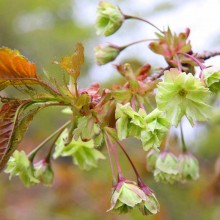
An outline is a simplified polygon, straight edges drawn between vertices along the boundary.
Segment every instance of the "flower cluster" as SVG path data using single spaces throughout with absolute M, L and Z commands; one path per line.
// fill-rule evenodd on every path
M 27 96 L 23 99 L 0 97 L 1 106 L 0 111 L 0 170 L 7 164 L 5 172 L 10 174 L 10 178 L 17 175 L 26 187 L 39 183 L 51 185 L 54 176 L 50 161 L 59 157 L 72 157 L 73 163 L 81 169 L 89 170 L 98 166 L 98 161 L 106 158 L 100 151 L 105 143 L 110 162 L 114 181 L 118 175 L 118 181 L 113 187 L 110 209 L 120 213 L 126 213 L 134 208 L 138 208 L 144 215 L 152 215 L 159 212 L 159 204 L 152 190 L 144 184 L 128 153 L 120 141 L 130 137 L 138 138 L 142 143 L 144 151 L 149 151 L 147 157 L 147 169 L 152 172 L 156 181 L 165 183 L 184 182 L 191 180 L 197 180 L 199 176 L 199 164 L 197 159 L 187 151 L 182 128 L 180 125 L 183 153 L 177 156 L 167 150 L 160 152 L 160 148 L 166 141 L 168 147 L 168 130 L 172 126 L 178 126 L 184 115 L 193 126 L 196 121 L 206 121 L 209 117 L 211 108 L 207 100 L 211 93 L 216 93 L 220 91 L 220 69 L 213 67 L 206 67 L 203 63 L 205 59 L 192 51 L 192 47 L 188 38 L 190 31 L 187 27 L 186 32 L 178 34 L 174 33 L 168 27 L 165 32 L 149 21 L 135 16 L 124 14 L 120 8 L 106 2 L 100 2 L 97 10 L 98 16 L 96 22 L 97 34 L 103 34 L 108 37 L 119 30 L 125 20 L 130 19 L 140 20 L 157 29 L 156 39 L 143 39 L 120 46 L 111 43 L 98 45 L 95 49 L 95 57 L 97 65 L 103 65 L 115 60 L 122 51 L 130 46 L 150 40 L 149 48 L 155 53 L 163 56 L 168 66 L 160 68 L 158 72 L 152 74 L 152 67 L 148 62 L 135 71 L 130 64 L 126 63 L 115 64 L 116 68 L 123 78 L 122 82 L 101 90 L 99 83 L 93 83 L 89 88 L 78 88 L 78 80 L 81 68 L 84 62 L 84 46 L 79 42 L 73 54 L 62 58 L 59 62 L 55 61 L 68 75 L 70 81 L 61 84 L 55 79 L 51 77 L 44 81 L 41 77 L 37 76 L 35 64 L 30 62 L 16 51 L 5 48 L 0 48 L 0 90 L 12 85 Z M 26 133 L 29 125 L 36 113 L 45 107 L 56 106 L 66 107 L 63 112 L 71 116 L 70 120 L 52 134 L 39 145 L 27 156 L 24 151 L 14 151 Z M 118 157 L 116 146 L 122 150 L 132 167 L 137 179 L 137 183 L 124 178 Z M 34 164 L 36 154 L 51 141 L 52 144 L 46 158 Z M 196 66 L 200 66 L 201 72 L 197 79 Z

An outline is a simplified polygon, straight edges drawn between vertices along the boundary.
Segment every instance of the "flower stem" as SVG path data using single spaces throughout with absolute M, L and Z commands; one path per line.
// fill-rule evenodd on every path
M 77 83 L 75 79 L 73 78 L 75 77 L 70 76 L 69 83 L 69 89 L 71 93 L 77 97 L 79 96 L 78 92 Z
M 105 135 L 105 141 L 107 150 L 109 157 L 110 164 L 113 177 L 113 183 L 117 182 L 116 181 L 116 176 L 115 171 L 113 165 L 112 157 L 110 151 L 107 138 L 106 137 Z
M 171 134 L 170 130 L 167 132 L 165 145 L 164 150 L 167 151 L 168 151 L 169 147 L 170 137 L 170 132 Z
M 182 71 L 182 66 L 179 58 L 178 55 L 175 55 L 177 63 L 178 69 L 181 73 Z
M 64 125 L 54 132 L 41 143 L 32 151 L 30 152 L 28 156 L 30 161 L 33 162 L 34 158 L 38 151 L 44 147 L 46 143 L 47 143 L 56 135 L 65 128 L 72 122 L 70 121 L 69 121 L 64 124 Z
M 139 183 L 143 183 L 143 182 L 137 170 L 132 161 L 130 157 L 122 145 L 113 135 L 109 134 L 115 141 L 117 144 L 121 149 L 129 161 L 132 167 L 137 178 L 137 180 Z
M 187 53 L 182 52 L 178 52 L 178 54 L 181 54 L 189 58 L 195 62 L 196 63 L 197 63 L 201 70 L 203 70 L 207 67 L 201 63 L 198 59 L 191 55 Z
M 183 133 L 182 122 L 180 122 L 180 128 L 181 136 L 182 146 L 182 150 L 183 152 L 187 152 L 187 150 L 185 142 Z
M 144 39 L 140 40 L 133 42 L 127 44 L 123 46 L 120 46 L 119 48 L 121 51 L 127 48 L 128 47 L 133 46 L 133 45 L 145 42 L 150 41 L 156 41 L 159 39 Z
M 141 109 L 145 110 L 146 113 L 146 110 L 143 103 L 141 101 L 139 96 L 136 96 L 136 98 L 139 104 L 140 108 L 143 108 Z
M 163 34 L 165 33 L 155 25 L 149 21 L 145 19 L 135 16 L 129 15 L 124 14 L 124 18 L 127 19 L 134 19 L 142 21 L 146 23 L 147 23 L 155 28 L 160 32 Z
M 131 106 L 134 111 L 136 111 L 135 106 L 135 95 L 133 95 L 132 98 L 131 102 Z
M 66 126 L 63 125 L 61 128 L 63 129 L 59 129 L 59 132 L 58 132 L 56 137 L 52 143 L 50 147 L 49 151 L 45 159 L 46 162 L 49 163 L 50 163 L 50 160 L 53 149 L 56 142 L 59 137 L 66 127 L 67 126 L 65 123 Z
M 122 174 L 121 168 L 119 162 L 117 154 L 114 146 L 109 135 L 107 134 L 109 133 L 106 133 L 108 144 L 109 142 L 109 145 L 111 148 L 115 161 L 118 173 L 118 179 L 119 181 L 124 178 Z

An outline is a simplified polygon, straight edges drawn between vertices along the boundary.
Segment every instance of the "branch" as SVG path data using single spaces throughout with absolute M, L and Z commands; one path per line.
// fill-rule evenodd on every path
M 220 55 L 220 51 L 215 51 L 213 52 L 209 51 L 205 51 L 202 53 L 198 54 L 194 54 L 194 55 L 197 59 L 201 59 L 206 60 L 212 58 L 210 57 L 214 57 Z
M 170 69 L 170 66 L 165 67 L 167 68 L 162 68 L 157 72 L 146 78 L 146 81 L 153 81 L 161 77 L 164 73 L 164 71 Z

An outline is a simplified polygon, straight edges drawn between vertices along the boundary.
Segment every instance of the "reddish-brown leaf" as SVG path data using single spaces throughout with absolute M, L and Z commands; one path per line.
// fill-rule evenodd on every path
M 20 112 L 20 109 L 17 109 L 18 113 L 19 111 L 19 119 L 17 116 L 14 120 L 14 126 L 12 130 L 11 131 L 10 137 L 8 139 L 7 143 L 6 150 L 3 155 L 0 162 L 0 171 L 2 170 L 12 154 L 17 148 L 19 144 L 22 140 L 33 118 L 40 108 L 41 107 L 36 107 L 24 114 L 22 113 L 24 112 Z M 21 103 L 18 108 L 24 106 L 30 102 L 26 101 Z M 20 116 L 20 113 L 21 114 L 23 115 Z
M 0 48 L 0 83 L 1 83 L 7 80 L 13 80 L 25 78 L 26 79 L 32 78 L 37 79 L 36 72 L 36 65 L 30 62 L 24 57 L 16 50 L 13 50 L 3 47 L 5 48 Z
M 2 160 L 7 151 L 9 141 L 11 136 L 14 129 L 15 123 L 16 114 L 17 110 L 21 103 L 22 102 L 16 101 L 12 102 L 10 102 L 3 105 L 0 111 L 0 164 Z

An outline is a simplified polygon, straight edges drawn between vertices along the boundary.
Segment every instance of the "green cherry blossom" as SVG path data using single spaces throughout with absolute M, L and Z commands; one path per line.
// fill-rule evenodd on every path
M 97 167 L 97 163 L 99 159 L 105 159 L 105 157 L 101 152 L 96 149 L 95 150 L 95 145 L 94 140 L 84 141 L 80 137 L 76 140 L 73 138 L 71 142 L 69 144 L 65 145 L 65 139 L 67 138 L 68 132 L 66 129 L 61 135 L 57 141 L 55 151 L 53 155 L 54 159 L 55 159 L 60 156 L 72 156 L 73 159 L 73 163 L 78 166 L 82 169 L 85 170 L 89 170 Z
M 158 152 L 159 151 L 158 149 L 160 145 L 162 140 L 166 134 L 170 125 L 165 116 L 164 112 L 161 111 L 156 108 L 156 109 L 149 114 L 144 118 L 144 120 L 146 124 L 146 129 L 142 131 L 141 135 L 141 139 L 143 146 L 144 150 L 147 151 L 152 148 L 156 151 Z
M 206 121 L 209 116 L 210 112 L 210 107 L 207 103 L 207 98 L 210 94 L 210 91 L 201 83 L 199 79 L 194 77 L 191 73 L 187 74 L 183 72 L 180 72 L 176 69 L 172 69 L 164 72 L 164 81 L 158 84 L 158 91 L 156 96 L 156 100 L 159 110 L 166 112 L 166 115 L 171 124 L 177 126 L 184 114 L 192 125 L 194 124 L 194 121 Z
M 178 158 L 179 164 L 180 165 L 181 181 L 186 182 L 184 181 L 191 180 L 197 180 L 199 177 L 199 165 L 198 161 L 192 154 L 188 153 L 183 153 L 185 154 L 181 154 Z
M 30 186 L 40 182 L 35 176 L 34 173 L 34 168 L 31 163 L 28 157 L 24 151 L 18 151 L 16 150 L 10 158 L 7 164 L 7 166 L 5 172 L 10 174 L 10 178 L 11 180 L 12 176 L 18 176 L 23 183 L 26 187 L 30 187 Z
M 102 33 L 106 36 L 112 35 L 114 33 L 120 28 L 124 20 L 124 16 L 119 8 L 107 2 L 100 2 L 97 10 L 98 16 L 96 22 L 97 35 Z
M 172 153 L 168 152 L 161 152 L 156 161 L 154 173 L 154 177 L 157 182 L 170 183 L 174 183 L 175 181 L 179 181 L 180 177 L 179 163 L 178 162 L 177 158 Z
M 209 67 L 205 69 L 204 68 L 203 73 L 205 82 L 208 87 L 212 92 L 216 93 L 220 91 L 220 69 L 217 67 Z

